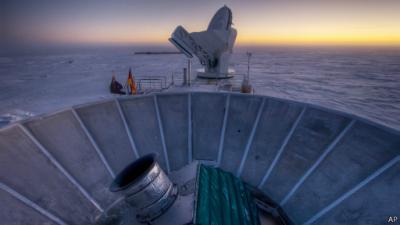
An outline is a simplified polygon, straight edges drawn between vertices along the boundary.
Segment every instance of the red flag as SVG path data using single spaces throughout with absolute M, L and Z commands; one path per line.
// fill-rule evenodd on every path
M 127 85 L 128 93 L 132 95 L 137 93 L 136 85 L 134 80 L 134 76 L 132 74 L 131 69 L 130 67 L 128 76 Z

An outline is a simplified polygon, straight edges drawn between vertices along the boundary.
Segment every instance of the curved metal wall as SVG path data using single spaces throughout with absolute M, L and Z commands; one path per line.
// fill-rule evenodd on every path
M 35 224 L 91 224 L 113 202 L 120 197 L 107 191 L 112 179 L 130 162 L 142 155 L 153 152 L 158 154 L 160 165 L 168 172 L 180 169 L 193 160 L 206 161 L 232 173 L 261 190 L 280 205 L 295 224 L 382 224 L 400 211 L 400 188 L 400 133 L 356 117 L 306 104 L 262 96 L 222 93 L 176 93 L 134 97 L 127 97 L 79 106 L 56 113 L 35 118 L 0 129 L 0 218 L 6 223 L 25 224 L 27 220 Z

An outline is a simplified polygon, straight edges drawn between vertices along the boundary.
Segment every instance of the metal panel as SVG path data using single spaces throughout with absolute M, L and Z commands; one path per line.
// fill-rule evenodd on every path
M 16 192 L 33 202 L 43 209 L 69 223 L 78 224 L 90 223 L 99 212 L 72 183 L 45 157 L 35 145 L 23 132 L 19 127 L 14 127 L 0 133 L 0 180 Z
M 92 145 L 100 159 L 112 178 L 115 178 L 115 174 L 104 155 L 100 148 L 94 139 L 92 135 L 77 113 L 74 109 L 71 109 L 71 111 L 74 117 L 80 125 L 87 138 L 89 139 L 89 141 Z
M 356 185 L 380 167 L 398 155 L 400 151 L 400 140 L 396 136 L 371 126 L 360 123 L 356 123 L 343 139 L 304 183 L 288 202 L 284 207 L 288 215 L 290 215 L 295 222 L 304 222 L 313 215 Z M 300 213 L 297 206 L 301 203 L 303 209 Z
M 321 224 L 340 225 L 344 224 L 359 225 L 395 224 L 398 223 L 400 207 L 399 201 L 400 197 L 400 162 L 400 157 L 397 157 L 386 164 L 373 173 L 352 189 L 347 192 L 326 208 L 325 208 L 303 225 L 314 224 Z M 389 222 L 389 217 L 396 217 L 397 221 Z
M 177 170 L 185 166 L 188 162 L 188 118 L 188 95 L 184 94 L 176 94 L 172 95 L 158 95 L 157 97 L 160 113 L 165 139 L 171 170 Z
M 1 224 L 7 225 L 32 224 L 40 224 L 53 225 L 57 224 L 45 216 L 41 214 L 37 211 L 30 207 L 25 204 L 8 193 L 1 189 L 0 190 L 0 197 L 1 201 L 0 208 L 0 212 Z
M 275 201 L 280 202 L 301 177 L 314 163 L 322 153 L 323 151 L 335 138 L 344 128 L 348 124 L 350 120 L 344 117 L 318 110 L 312 109 L 307 109 L 302 119 L 294 132 L 276 166 L 262 188 Z
M 84 189 L 80 183 L 52 156 L 48 150 L 44 148 L 44 147 L 23 125 L 19 125 L 20 129 L 24 132 L 24 134 L 28 136 L 29 138 L 41 152 L 61 173 L 87 198 L 88 202 L 89 201 L 101 212 L 105 211 L 104 210 L 96 200 L 88 193 L 86 189 Z
M 120 104 L 123 111 L 139 154 L 142 156 L 143 155 L 151 153 L 156 153 L 158 156 L 158 161 L 160 165 L 164 170 L 168 171 L 166 165 L 166 160 L 164 154 L 163 146 L 160 134 L 160 130 L 157 117 L 153 96 L 147 96 L 145 97 L 135 98 L 120 100 Z
M 108 191 L 108 186 L 112 183 L 112 178 L 93 146 L 87 137 L 81 126 L 71 111 L 66 111 L 60 113 L 26 123 L 26 126 L 30 131 L 41 143 L 60 163 L 71 174 L 75 177 L 78 181 L 100 204 L 104 208 L 113 202 L 118 197 Z
M 132 149 L 121 118 L 116 105 L 117 104 L 113 101 L 78 108 L 76 110 L 85 125 L 103 153 L 113 171 L 117 174 L 130 163 L 136 159 L 136 158 Z
M 256 118 L 252 127 L 252 129 L 249 137 L 246 143 L 243 156 L 240 162 L 240 164 L 236 174 L 237 177 L 240 177 L 243 171 L 244 165 L 249 153 L 249 151 L 253 143 L 255 134 L 257 132 L 262 112 L 264 109 L 265 103 L 266 101 L 264 97 L 258 110 Z
M 258 129 L 255 135 L 254 140 L 245 163 L 243 172 L 241 178 L 253 185 L 256 186 L 260 183 L 262 179 L 273 160 L 289 131 L 299 115 L 301 111 L 301 107 L 298 105 L 293 105 L 270 99 L 264 109 L 260 119 Z
M 231 97 L 228 117 L 224 143 L 223 150 L 222 158 L 220 167 L 225 170 L 235 173 L 237 170 L 243 155 L 246 144 L 251 132 L 254 122 L 255 122 L 257 113 L 261 104 L 262 99 L 258 97 L 251 97 L 240 95 L 232 95 Z
M 200 93 L 192 93 L 192 111 L 193 145 L 193 159 L 202 160 L 217 161 L 219 144 L 221 131 L 224 115 L 227 96 L 226 94 Z

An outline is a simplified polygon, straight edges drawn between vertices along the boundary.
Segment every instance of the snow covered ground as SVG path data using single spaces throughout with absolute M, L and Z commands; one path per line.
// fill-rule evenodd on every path
M 400 49 L 358 48 L 324 48 L 273 47 L 260 49 L 250 49 L 253 53 L 251 71 L 251 80 L 257 94 L 261 94 L 311 103 L 359 115 L 394 128 L 400 130 Z M 108 87 L 111 77 L 112 71 L 115 71 L 118 80 L 124 83 L 130 66 L 136 76 L 166 76 L 170 77 L 172 73 L 181 73 L 182 68 L 186 66 L 186 61 L 183 55 L 134 55 L 134 48 L 126 48 L 116 47 L 112 48 L 90 49 L 67 52 L 31 54 L 8 56 L 0 56 L 0 126 L 19 119 L 57 110 L 78 104 L 111 97 L 108 91 Z M 236 50 L 232 63 L 238 73 L 245 73 L 247 69 L 247 59 L 244 48 Z M 193 68 L 200 68 L 199 64 L 195 61 Z

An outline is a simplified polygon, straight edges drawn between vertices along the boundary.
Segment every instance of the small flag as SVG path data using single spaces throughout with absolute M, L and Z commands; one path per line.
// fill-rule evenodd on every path
M 134 76 L 132 74 L 131 69 L 130 67 L 129 71 L 127 83 L 127 89 L 129 94 L 132 95 L 136 94 L 137 92 L 136 84 L 134 80 Z

